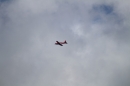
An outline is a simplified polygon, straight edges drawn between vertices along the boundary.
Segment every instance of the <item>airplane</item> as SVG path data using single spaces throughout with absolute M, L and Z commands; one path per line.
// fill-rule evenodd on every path
M 61 44 L 67 44 L 66 39 L 64 42 L 60 42 L 56 41 L 55 45 L 57 45 L 64 46 Z

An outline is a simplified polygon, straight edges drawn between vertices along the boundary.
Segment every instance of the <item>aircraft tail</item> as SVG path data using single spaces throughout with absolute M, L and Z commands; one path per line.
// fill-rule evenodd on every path
M 63 42 L 67 44 L 66 40 Z

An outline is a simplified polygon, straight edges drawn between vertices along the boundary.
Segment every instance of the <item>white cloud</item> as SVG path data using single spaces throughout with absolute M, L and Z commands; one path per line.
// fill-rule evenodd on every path
M 129 1 L 110 0 L 106 1 L 102 0 L 89 1 L 81 0 L 66 0 L 68 1 L 60 0 L 51 0 L 47 1 L 43 0 L 13 0 L 13 1 L 1 3 L 0 16 L 0 71 L 0 85 L 3 86 L 37 86 L 51 86 L 49 85 L 57 86 L 87 86 L 85 85 L 92 86 L 122 86 L 129 85 L 130 73 L 129 75 L 130 69 L 129 58 L 130 44 L 129 37 L 130 39 L 129 31 L 129 21 L 130 23 L 129 15 L 129 11 L 126 11 L 129 6 Z M 56 40 L 61 41 L 67 40 L 68 44 L 63 46 L 64 47 L 54 45 Z M 107 11 L 100 7 L 102 5 L 107 6 L 113 9 L 110 14 L 106 14 Z M 93 7 L 95 6 L 99 7 L 97 12 Z M 100 10 L 105 11 L 101 12 Z

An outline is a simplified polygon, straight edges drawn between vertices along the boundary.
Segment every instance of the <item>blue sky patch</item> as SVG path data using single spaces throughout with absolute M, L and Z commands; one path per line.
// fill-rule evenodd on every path
M 9 1 L 11 0 L 0 0 L 0 2 L 4 2 Z
M 93 10 L 98 11 L 96 12 L 101 12 L 105 14 L 109 14 L 113 12 L 113 6 L 111 5 L 107 5 L 103 4 L 101 5 L 97 5 L 93 6 Z

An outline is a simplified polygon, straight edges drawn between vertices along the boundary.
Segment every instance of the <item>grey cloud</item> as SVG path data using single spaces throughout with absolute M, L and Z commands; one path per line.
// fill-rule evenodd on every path
M 41 0 L 37 1 L 33 0 L 32 1 L 26 0 L 21 0 L 15 1 L 15 0 L 9 3 L 4 3 L 1 5 L 2 7 L 0 10 L 1 14 L 0 15 L 0 49 L 0 84 L 3 86 L 37 86 L 35 85 L 44 86 L 42 85 L 51 86 L 49 85 L 58 86 L 65 85 L 72 86 L 87 86 L 108 86 L 129 85 L 129 70 L 130 66 L 129 61 L 129 37 L 130 39 L 129 30 L 129 18 L 127 19 L 128 12 L 123 10 L 119 11 L 123 7 L 120 3 L 123 1 L 118 1 L 118 5 L 113 1 L 107 1 L 104 6 L 104 1 L 100 0 L 96 1 L 90 1 L 80 0 L 72 1 L 74 0 L 63 1 L 65 0 L 59 1 L 53 0 L 49 1 L 45 1 Z M 69 44 L 62 46 L 64 47 L 54 45 L 56 40 L 60 41 L 64 41 L 66 39 Z M 95 5 L 97 10 L 93 9 Z M 123 14 L 120 12 L 126 12 Z M 97 17 L 97 20 L 94 18 Z

